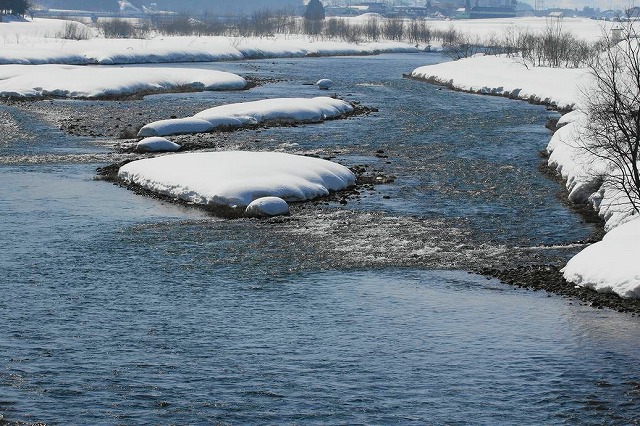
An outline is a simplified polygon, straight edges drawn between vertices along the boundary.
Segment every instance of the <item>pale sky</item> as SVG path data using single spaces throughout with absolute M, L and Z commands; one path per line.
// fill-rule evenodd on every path
M 640 4 L 640 0 L 537 0 L 539 1 L 543 1 L 545 8 L 554 8 L 552 7 L 569 8 L 573 9 L 576 8 L 581 9 L 586 6 L 591 7 L 596 7 L 602 10 L 615 9 L 623 10 Z M 534 6 L 534 0 L 524 0 L 528 3 Z

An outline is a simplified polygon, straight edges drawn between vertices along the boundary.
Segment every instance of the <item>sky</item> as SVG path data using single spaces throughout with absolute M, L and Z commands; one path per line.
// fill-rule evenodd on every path
M 545 8 L 551 8 L 558 7 L 562 8 L 581 9 L 585 7 L 596 7 L 602 10 L 615 9 L 625 9 L 636 5 L 640 5 L 640 0 L 566 0 L 543 0 Z M 534 4 L 534 0 L 526 1 L 533 6 Z

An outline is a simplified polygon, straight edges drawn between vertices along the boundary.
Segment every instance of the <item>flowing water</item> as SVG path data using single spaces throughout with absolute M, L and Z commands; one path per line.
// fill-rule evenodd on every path
M 557 197 L 560 186 L 539 173 L 539 154 L 550 138 L 543 124 L 555 113 L 525 103 L 453 92 L 400 77 L 420 65 L 445 59 L 436 55 L 384 55 L 375 57 L 280 59 L 187 66 L 222 69 L 273 80 L 246 92 L 164 94 L 126 102 L 47 101 L 35 106 L 52 114 L 35 114 L 18 105 L 0 105 L 0 242 L 0 414 L 10 423 L 87 424 L 331 423 L 632 424 L 640 422 L 640 323 L 636 317 L 595 309 L 561 298 L 515 288 L 465 272 L 479 266 L 542 261 L 561 262 L 579 249 L 592 230 Z M 294 206 L 292 217 L 275 220 L 224 220 L 191 208 L 143 197 L 94 178 L 95 168 L 123 158 L 110 149 L 114 139 L 69 136 L 53 126 L 55 111 L 154 111 L 165 117 L 182 108 L 280 96 L 315 96 L 321 93 L 308 83 L 327 77 L 336 83 L 331 92 L 380 110 L 374 114 L 321 124 L 228 133 L 222 149 L 243 148 L 319 154 L 349 166 L 364 165 L 372 172 L 395 177 L 395 181 L 362 190 L 343 205 L 333 200 Z

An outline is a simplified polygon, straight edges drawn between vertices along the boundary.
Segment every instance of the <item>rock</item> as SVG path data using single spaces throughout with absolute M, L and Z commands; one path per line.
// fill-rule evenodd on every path
M 316 85 L 322 90 L 328 90 L 331 86 L 332 88 L 333 84 L 332 80 L 328 79 L 320 79 L 314 84 Z
M 278 197 L 269 196 L 256 199 L 249 204 L 245 210 L 245 214 L 250 217 L 269 217 L 289 214 L 289 207 L 286 201 Z

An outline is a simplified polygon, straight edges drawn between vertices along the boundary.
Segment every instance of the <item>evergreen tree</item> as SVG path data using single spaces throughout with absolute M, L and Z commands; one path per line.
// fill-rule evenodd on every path
M 0 0 L 0 15 L 4 14 L 17 15 L 25 15 L 30 7 L 28 0 Z
M 306 7 L 304 18 L 308 20 L 313 21 L 319 21 L 324 20 L 325 16 L 325 10 L 323 5 L 320 0 L 310 0 Z

